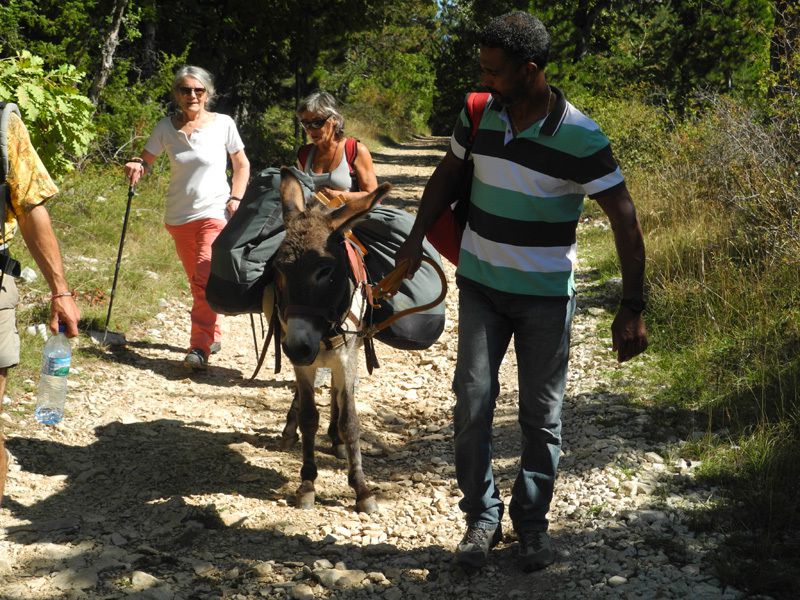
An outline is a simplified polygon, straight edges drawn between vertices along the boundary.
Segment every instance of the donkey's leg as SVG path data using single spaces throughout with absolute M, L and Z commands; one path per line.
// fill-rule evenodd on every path
M 328 435 L 331 441 L 332 454 L 340 459 L 347 459 L 347 454 L 346 447 L 339 433 L 339 408 L 337 400 L 337 393 L 332 381 L 331 390 L 331 399 L 330 418 L 328 430 Z
M 301 434 L 303 460 L 301 470 L 301 484 L 296 493 L 296 501 L 299 508 L 309 509 L 314 507 L 315 493 L 314 482 L 317 477 L 317 468 L 315 462 L 315 439 L 319 424 L 319 413 L 314 401 L 313 377 L 309 379 L 300 369 L 296 369 L 299 426 Z
M 286 422 L 281 435 L 280 449 L 287 450 L 293 447 L 297 442 L 299 438 L 297 432 L 298 424 L 299 400 L 296 384 L 294 396 L 286 417 Z
M 370 513 L 378 511 L 378 505 L 372 492 L 366 484 L 362 466 L 362 460 L 360 448 L 360 426 L 354 399 L 355 373 L 351 371 L 347 377 L 341 389 L 337 389 L 337 400 L 339 407 L 339 433 L 344 441 L 347 452 L 348 464 L 348 483 L 354 490 L 356 494 L 356 508 L 358 512 Z

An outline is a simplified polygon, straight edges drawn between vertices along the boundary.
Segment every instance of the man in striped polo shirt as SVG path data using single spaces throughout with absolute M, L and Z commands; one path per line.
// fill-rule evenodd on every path
M 539 19 L 519 11 L 496 17 L 479 35 L 481 82 L 492 94 L 473 140 L 466 108 L 456 123 L 449 150 L 426 185 L 412 233 L 397 255 L 397 262 L 408 259 L 410 275 L 419 267 L 422 237 L 452 198 L 469 157 L 474 166 L 468 223 L 463 235 L 456 278 L 459 289 L 459 342 L 453 388 L 455 395 L 455 468 L 468 528 L 456 551 L 456 561 L 471 571 L 486 563 L 489 550 L 500 541 L 504 505 L 492 473 L 492 419 L 499 388 L 498 371 L 513 335 L 518 364 L 519 418 L 522 434 L 520 465 L 508 511 L 519 541 L 520 566 L 527 571 L 543 568 L 554 561 L 547 520 L 559 458 L 561 442 L 561 409 L 566 382 L 571 322 L 575 307 L 576 230 L 585 195 L 599 203 L 610 220 L 621 265 L 623 298 L 612 326 L 613 347 L 622 362 L 646 350 L 647 336 L 643 318 L 644 241 L 635 209 L 605 135 L 594 122 L 569 103 L 560 91 L 547 83 L 544 71 L 550 48 L 549 34 Z

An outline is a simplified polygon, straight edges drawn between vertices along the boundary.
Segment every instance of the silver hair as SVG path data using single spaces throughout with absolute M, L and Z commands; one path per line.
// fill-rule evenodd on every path
M 172 89 L 173 93 L 177 99 L 179 93 L 178 89 L 183 79 L 187 77 L 193 78 L 199 81 L 206 90 L 206 106 L 210 107 L 215 96 L 215 88 L 212 74 L 201 67 L 190 65 L 185 65 L 176 72 L 173 80 Z
M 342 135 L 344 131 L 345 120 L 343 116 L 337 108 L 337 103 L 334 97 L 330 93 L 323 91 L 316 91 L 307 96 L 300 101 L 297 107 L 296 113 L 310 112 L 321 117 L 328 117 L 333 119 L 334 123 L 334 132 L 336 136 Z

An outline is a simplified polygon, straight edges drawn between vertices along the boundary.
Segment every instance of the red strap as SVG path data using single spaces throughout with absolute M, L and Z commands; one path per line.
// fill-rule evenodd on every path
M 352 174 L 355 172 L 354 163 L 356 159 L 358 150 L 357 143 L 358 145 L 358 140 L 354 138 L 345 138 L 345 154 L 346 158 L 349 168 L 350 173 Z
M 473 141 L 477 133 L 483 113 L 491 95 L 490 93 L 478 93 L 477 92 L 468 94 L 467 99 L 467 110 L 471 125 L 471 130 L 470 141 Z
M 297 158 L 300 165 L 301 169 L 305 169 L 307 159 L 311 149 L 312 144 L 307 144 L 300 147 Z
M 356 283 L 365 283 L 367 280 L 367 274 L 363 258 L 357 246 L 351 241 L 345 238 L 344 244 L 351 272 Z

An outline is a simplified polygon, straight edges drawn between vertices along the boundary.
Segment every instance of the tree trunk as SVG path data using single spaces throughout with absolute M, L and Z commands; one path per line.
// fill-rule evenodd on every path
M 96 106 L 101 93 L 105 86 L 113 68 L 113 60 L 116 49 L 119 43 L 119 32 L 125 10 L 128 4 L 129 0 L 115 0 L 111 23 L 106 35 L 101 51 L 101 57 L 100 66 L 91 86 L 89 93 L 89 98 Z

